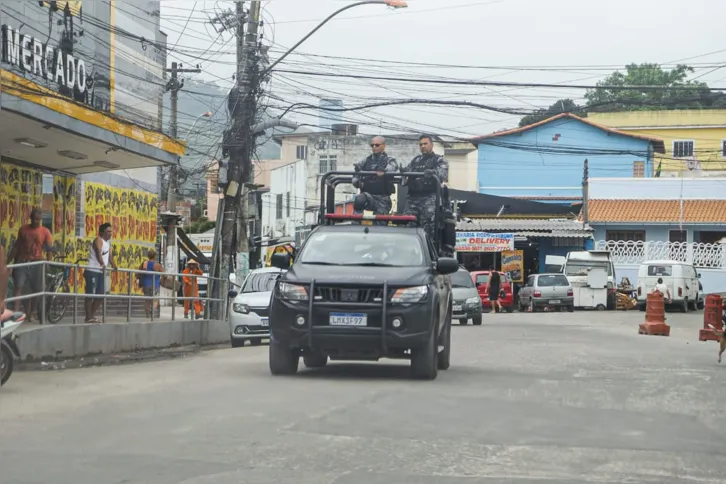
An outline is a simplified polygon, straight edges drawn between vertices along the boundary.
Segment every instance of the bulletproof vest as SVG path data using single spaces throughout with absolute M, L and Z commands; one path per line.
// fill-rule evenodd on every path
M 384 177 L 372 175 L 362 175 L 360 178 L 360 191 L 376 195 L 389 195 L 395 193 L 395 188 L 393 180 L 388 180 Z M 368 171 L 385 172 L 387 168 L 389 158 L 384 152 L 377 156 L 373 155 L 368 156 L 361 166 L 361 171 Z
M 432 195 L 436 193 L 437 183 L 433 178 L 418 177 L 409 179 L 408 186 L 408 191 L 409 195 L 418 196 Z M 429 155 L 419 155 L 411 162 L 410 169 L 411 172 L 423 172 L 426 170 L 434 170 L 440 157 L 433 153 Z

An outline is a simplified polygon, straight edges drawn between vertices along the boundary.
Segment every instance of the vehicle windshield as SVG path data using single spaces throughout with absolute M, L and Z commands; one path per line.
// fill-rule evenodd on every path
M 451 275 L 452 287 L 457 288 L 473 288 L 474 286 L 471 276 L 468 271 L 464 270 L 460 270 L 455 273 Z
M 668 265 L 652 265 L 648 267 L 648 276 L 672 276 L 672 266 Z
M 372 265 L 397 267 L 418 266 L 424 264 L 423 248 L 420 240 L 415 233 L 372 231 L 366 234 L 362 231 L 338 231 L 332 232 L 328 231 L 316 233 L 309 237 L 297 261 L 304 264 L 313 264 L 351 266 Z
M 251 273 L 247 278 L 244 284 L 241 292 L 246 293 L 265 292 L 272 291 L 277 280 L 280 275 L 280 272 L 258 272 L 256 273 Z
M 539 275 L 537 285 L 541 287 L 569 286 L 569 282 L 567 278 L 563 275 Z
M 589 268 L 597 267 L 606 268 L 609 276 L 612 276 L 612 268 L 610 263 L 603 261 L 567 261 L 565 268 L 565 274 L 569 276 L 587 276 Z

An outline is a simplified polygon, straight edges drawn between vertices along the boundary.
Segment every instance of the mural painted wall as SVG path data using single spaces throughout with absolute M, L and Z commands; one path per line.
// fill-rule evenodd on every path
M 154 194 L 141 190 L 118 188 L 91 182 L 81 182 L 73 177 L 54 176 L 52 195 L 51 211 L 52 221 L 50 228 L 55 251 L 64 255 L 64 262 L 73 263 L 80 259 L 88 260 L 91 245 L 101 224 L 108 222 L 112 224 L 113 232 L 112 245 L 118 268 L 137 269 L 145 258 L 148 250 L 155 247 L 157 239 L 158 197 Z M 41 171 L 3 163 L 0 167 L 0 243 L 9 253 L 17 238 L 18 229 L 29 221 L 31 209 L 49 204 L 43 204 L 43 175 Z M 135 277 L 129 277 L 129 274 L 113 272 L 111 293 L 116 294 L 128 294 L 130 278 L 132 294 L 142 294 Z M 85 282 L 82 269 L 78 274 L 71 273 L 69 284 L 72 291 L 75 277 L 79 292 L 85 292 Z M 76 217 L 79 212 L 84 215 L 84 225 L 79 233 L 76 226 Z M 82 207 L 77 204 L 78 183 L 82 183 L 83 195 Z

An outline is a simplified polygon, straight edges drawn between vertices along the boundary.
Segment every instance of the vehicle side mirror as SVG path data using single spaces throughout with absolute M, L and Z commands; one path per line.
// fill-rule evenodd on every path
M 233 299 L 237 297 L 239 293 L 235 290 L 229 290 L 228 293 L 228 297 L 231 299 Z
M 286 253 L 278 253 L 271 256 L 270 262 L 272 266 L 281 269 L 289 269 L 291 264 L 292 257 Z
M 446 257 L 442 257 L 437 260 L 436 270 L 440 273 L 446 275 L 455 273 L 458 271 L 459 267 L 457 259 Z
M 697 276 L 699 279 L 703 276 L 702 275 L 701 273 L 698 273 Z

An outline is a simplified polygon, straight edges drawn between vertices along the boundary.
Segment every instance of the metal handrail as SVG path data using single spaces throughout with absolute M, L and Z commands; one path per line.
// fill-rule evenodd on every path
M 73 298 L 73 324 L 77 324 L 78 308 L 78 298 L 103 299 L 102 322 L 106 321 L 106 301 L 111 300 L 128 300 L 127 317 L 127 322 L 131 321 L 131 310 L 133 301 L 164 300 L 172 300 L 172 320 L 175 320 L 175 310 L 178 301 L 205 301 L 207 306 L 211 302 L 217 302 L 224 303 L 227 299 L 227 287 L 229 280 L 197 274 L 186 274 L 179 272 L 163 272 L 124 268 L 112 269 L 107 267 L 103 272 L 105 278 L 113 272 L 129 273 L 127 294 L 91 294 L 79 293 L 77 275 L 80 269 L 86 270 L 91 269 L 98 273 L 98 268 L 78 263 L 71 263 L 45 260 L 10 264 L 6 267 L 10 270 L 41 265 L 42 269 L 42 280 L 45 288 L 49 267 L 58 267 L 75 269 L 72 284 L 69 284 L 69 293 L 45 290 L 41 292 L 26 294 L 16 297 L 8 297 L 4 300 L 8 303 L 40 298 L 40 324 L 45 324 L 47 309 L 47 296 L 61 296 Z M 192 291 L 196 292 L 198 279 L 203 278 L 213 281 L 220 281 L 225 290 L 220 298 L 212 298 L 208 290 L 207 295 L 198 297 L 190 296 L 177 297 L 177 290 L 172 290 L 171 298 L 160 293 L 153 296 L 138 295 L 133 293 L 134 276 L 139 274 L 149 275 L 158 277 L 171 276 L 175 282 L 181 277 L 189 277 L 193 278 Z M 226 319 L 226 304 L 222 304 L 222 319 Z M 152 309 L 150 320 L 154 320 L 154 309 Z

